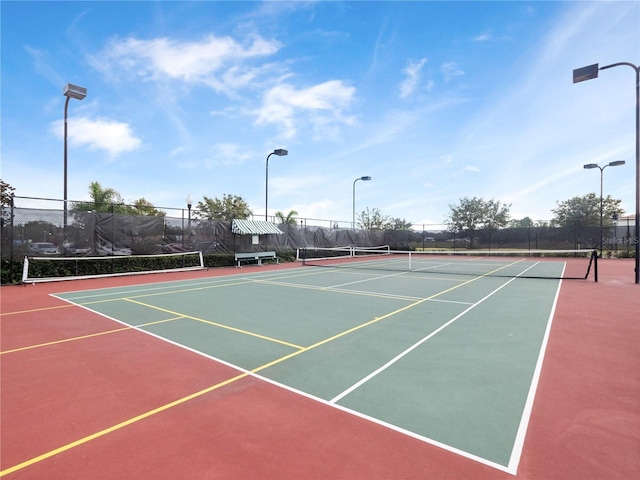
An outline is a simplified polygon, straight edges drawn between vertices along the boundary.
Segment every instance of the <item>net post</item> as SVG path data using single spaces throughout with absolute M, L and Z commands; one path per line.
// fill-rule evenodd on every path
M 597 250 L 595 250 L 592 252 L 592 256 L 594 263 L 594 279 L 597 284 L 598 280 L 598 255 Z
M 28 278 L 28 274 L 29 262 L 27 255 L 26 257 L 25 255 L 23 265 L 22 279 L 22 283 L 26 283 L 26 279 Z

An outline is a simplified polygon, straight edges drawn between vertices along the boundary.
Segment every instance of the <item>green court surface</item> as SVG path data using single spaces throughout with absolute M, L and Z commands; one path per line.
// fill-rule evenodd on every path
M 282 387 L 412 436 L 508 472 L 517 468 L 559 287 L 560 280 L 374 271 L 308 267 L 254 272 L 214 278 L 65 293 L 58 297 L 250 373 Z

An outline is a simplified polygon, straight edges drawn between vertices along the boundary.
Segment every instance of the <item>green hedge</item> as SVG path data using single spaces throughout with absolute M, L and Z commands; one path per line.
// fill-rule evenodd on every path
M 61 261 L 41 261 L 31 264 L 30 277 L 60 277 L 78 275 L 92 275 L 126 273 L 161 270 L 195 266 L 199 264 L 197 257 L 147 257 L 132 256 L 128 257 L 110 257 L 94 261 L 89 260 L 79 261 L 72 259 Z M 18 261 L 2 260 L 0 267 L 0 284 L 16 284 L 21 282 L 24 260 Z M 217 253 L 203 255 L 205 268 L 228 267 L 235 266 L 234 254 Z M 279 262 L 289 262 L 295 260 L 295 250 L 278 252 Z

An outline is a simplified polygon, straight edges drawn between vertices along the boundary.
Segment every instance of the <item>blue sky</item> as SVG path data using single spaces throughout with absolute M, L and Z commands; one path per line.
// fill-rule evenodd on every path
M 356 212 L 368 207 L 417 224 L 440 224 L 460 198 L 475 196 L 511 204 L 512 218 L 551 219 L 556 202 L 599 190 L 599 170 L 583 170 L 583 164 L 626 160 L 627 164 L 604 171 L 604 192 L 622 200 L 626 213 L 634 213 L 635 201 L 635 74 L 628 66 L 602 71 L 598 79 L 572 85 L 572 69 L 592 64 L 640 63 L 640 3 L 636 1 L 384 2 L 183 2 L 19 2 L 1 1 L 1 178 L 16 188 L 16 195 L 61 199 L 63 195 L 63 86 L 69 82 L 89 89 L 86 99 L 69 103 L 68 199 L 86 201 L 92 180 L 117 190 L 128 202 L 143 197 L 158 207 L 184 208 L 187 193 L 197 200 L 229 194 L 243 196 L 258 217 L 265 215 L 265 157 L 276 148 L 287 148 L 289 156 L 269 158 L 269 212 L 297 210 L 301 217 L 332 220 L 347 228 L 352 217 L 354 179 L 368 175 L 373 181 L 356 183 Z

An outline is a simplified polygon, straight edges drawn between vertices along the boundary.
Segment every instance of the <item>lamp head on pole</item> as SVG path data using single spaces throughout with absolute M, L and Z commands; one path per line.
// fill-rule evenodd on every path
M 288 155 L 288 151 L 285 149 L 275 149 L 272 153 L 278 156 L 284 156 Z
M 588 80 L 593 79 L 598 77 L 599 63 L 591 65 L 576 69 L 573 70 L 573 84 Z
M 590 164 L 585 164 L 583 167 L 584 169 L 588 169 L 599 168 L 599 165 L 595 164 L 596 163 L 592 163 Z
M 63 89 L 63 93 L 66 97 L 75 99 L 80 100 L 84 99 L 87 95 L 87 90 L 86 88 L 71 84 L 67 84 Z
M 614 161 L 609 163 L 608 166 L 615 166 L 624 165 L 626 163 L 625 160 L 617 160 L 619 161 Z
M 365 181 L 369 181 L 371 180 L 371 176 L 363 176 L 359 179 Z
M 604 70 L 620 66 L 627 66 L 634 69 L 636 78 L 636 122 L 635 137 L 636 150 L 635 161 L 636 165 L 635 180 L 636 180 L 635 197 L 635 284 L 640 284 L 640 243 L 638 240 L 638 233 L 640 230 L 640 67 L 630 62 L 619 62 L 599 67 L 599 63 L 573 70 L 573 83 L 576 83 L 592 79 L 597 78 L 599 70 Z M 624 164 L 624 161 L 616 161 L 608 164 L 607 166 L 615 166 Z M 594 168 L 586 165 L 583 168 Z M 606 167 L 601 167 L 601 175 L 603 170 Z
M 189 193 L 186 198 L 186 202 L 189 209 L 190 209 L 193 203 L 192 197 Z

